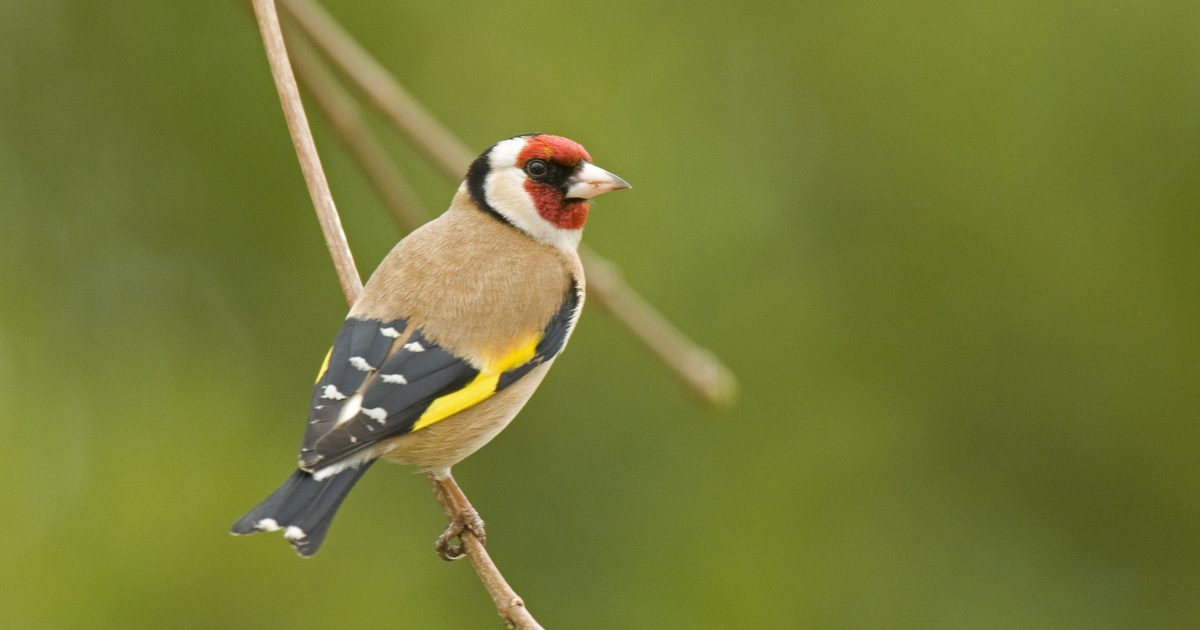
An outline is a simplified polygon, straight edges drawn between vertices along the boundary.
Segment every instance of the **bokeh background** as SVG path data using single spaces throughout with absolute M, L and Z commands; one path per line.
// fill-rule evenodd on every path
M 637 188 L 598 201 L 585 240 L 622 265 L 627 279 L 692 336 L 715 350 L 741 377 L 741 400 L 728 410 L 706 410 L 594 303 L 543 389 L 505 434 L 455 471 L 489 525 L 492 554 L 542 623 L 555 628 L 1179 628 L 1200 625 L 1200 397 L 1200 5 L 1187 1 L 1017 2 L 917 3 L 333 3 L 333 13 L 474 150 L 521 131 L 552 131 L 573 137 Z M 376 467 L 350 496 L 319 556 L 301 562 L 277 536 L 231 539 L 225 528 L 284 478 L 293 463 L 312 376 L 345 310 L 286 132 L 257 34 L 240 3 L 101 2 L 0 2 L 0 610 L 6 627 L 498 627 L 491 604 L 466 564 L 444 565 L 431 550 L 444 521 L 422 478 L 398 467 Z M 319 142 L 359 265 L 369 271 L 401 235 L 325 125 L 317 124 Z M 445 207 L 454 186 L 392 139 L 387 140 L 432 209 Z

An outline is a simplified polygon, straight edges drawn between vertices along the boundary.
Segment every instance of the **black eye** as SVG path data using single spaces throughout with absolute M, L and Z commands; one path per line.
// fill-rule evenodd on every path
M 546 162 L 540 159 L 533 159 L 528 161 L 527 161 L 524 167 L 525 172 L 531 177 L 536 178 L 544 176 L 548 173 L 549 168 Z

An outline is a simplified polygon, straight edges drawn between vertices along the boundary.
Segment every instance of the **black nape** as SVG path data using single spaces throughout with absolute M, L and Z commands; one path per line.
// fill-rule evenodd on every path
M 490 171 L 490 164 L 489 160 L 492 149 L 489 148 L 472 163 L 467 172 L 466 181 L 471 198 L 480 209 L 487 214 L 506 224 L 513 225 L 510 221 L 491 206 L 486 199 L 485 184 L 487 176 Z

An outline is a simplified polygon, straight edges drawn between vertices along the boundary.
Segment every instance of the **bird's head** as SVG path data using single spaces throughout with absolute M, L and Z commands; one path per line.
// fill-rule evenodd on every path
M 466 186 L 474 202 L 482 208 L 543 242 L 559 246 L 577 247 L 588 213 L 590 199 L 603 193 L 631 187 L 623 179 L 592 164 L 590 156 L 582 146 L 568 138 L 544 134 L 529 134 L 502 140 L 483 153 L 470 167 L 466 180 Z

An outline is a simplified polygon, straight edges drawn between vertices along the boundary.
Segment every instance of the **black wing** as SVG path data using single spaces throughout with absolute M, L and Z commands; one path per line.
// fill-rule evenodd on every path
M 577 285 L 573 284 L 559 309 L 518 363 L 497 372 L 482 372 L 466 360 L 427 340 L 419 329 L 409 330 L 405 320 L 383 321 L 348 318 L 335 341 L 326 365 L 314 388 L 308 425 L 300 455 L 300 467 L 311 472 L 362 450 L 379 441 L 423 428 L 486 399 L 560 353 L 578 315 L 579 298 Z

